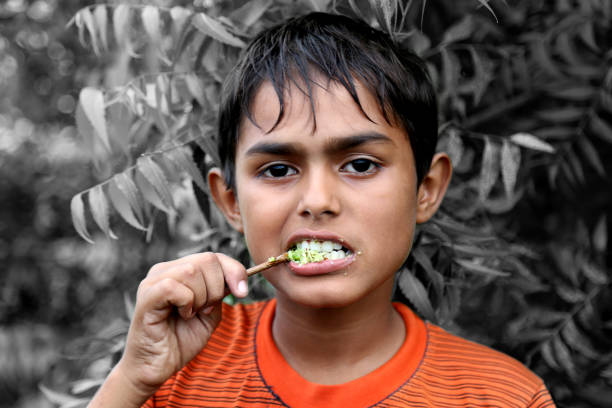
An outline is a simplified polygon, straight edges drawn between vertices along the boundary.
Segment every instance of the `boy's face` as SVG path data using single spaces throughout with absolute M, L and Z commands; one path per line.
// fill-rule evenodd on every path
M 265 277 L 277 290 L 277 297 L 313 307 L 341 307 L 377 294 L 388 299 L 392 288 L 394 275 L 409 253 L 416 222 L 424 220 L 419 206 L 416 175 L 412 149 L 405 131 L 385 121 L 374 97 L 358 83 L 358 95 L 364 110 L 372 121 L 363 114 L 344 87 L 331 83 L 327 89 L 313 86 L 316 127 L 314 123 L 309 99 L 293 84 L 286 93 L 284 119 L 270 132 L 278 117 L 280 106 L 272 84 L 264 82 L 251 103 L 253 117 L 259 128 L 245 118 L 241 124 L 235 160 L 236 194 L 227 206 L 226 214 L 234 226 L 244 232 L 249 250 L 255 262 L 259 263 L 284 252 L 299 242 L 309 238 L 337 242 L 350 251 L 347 258 L 314 266 L 297 267 L 284 264 L 267 271 Z

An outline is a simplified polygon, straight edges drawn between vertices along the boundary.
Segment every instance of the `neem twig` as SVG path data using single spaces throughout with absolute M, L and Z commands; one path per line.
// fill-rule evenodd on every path
M 284 253 L 278 256 L 270 258 L 265 262 L 247 269 L 247 276 L 251 276 L 257 273 L 261 272 L 281 263 L 286 262 L 290 260 L 288 253 Z

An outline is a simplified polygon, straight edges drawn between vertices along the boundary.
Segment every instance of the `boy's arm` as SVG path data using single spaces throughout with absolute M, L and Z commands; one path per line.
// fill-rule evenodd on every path
M 113 407 L 140 408 L 154 393 L 157 389 L 144 390 L 146 389 L 140 389 L 129 381 L 122 373 L 117 365 L 110 373 L 103 384 L 89 404 L 88 408 L 103 407 Z
M 206 344 L 221 319 L 221 302 L 226 293 L 226 286 L 236 297 L 245 297 L 248 292 L 245 267 L 237 261 L 222 254 L 202 253 L 155 265 L 139 286 L 134 314 L 129 330 L 123 355 L 90 403 L 88 407 L 139 407 L 169 378 L 195 357 Z

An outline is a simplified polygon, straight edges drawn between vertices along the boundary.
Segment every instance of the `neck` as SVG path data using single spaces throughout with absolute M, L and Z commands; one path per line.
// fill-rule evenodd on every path
M 403 342 L 406 334 L 403 321 L 390 302 L 391 287 L 346 307 L 317 309 L 296 304 L 280 295 L 277 296 L 277 306 L 272 330 L 275 342 L 281 353 L 289 364 L 305 379 L 320 384 L 339 384 L 361 377 L 381 366 L 395 354 Z

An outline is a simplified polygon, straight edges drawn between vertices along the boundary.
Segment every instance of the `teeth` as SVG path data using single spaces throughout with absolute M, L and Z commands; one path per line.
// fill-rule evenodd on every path
M 295 244 L 296 251 L 289 251 L 297 258 L 291 259 L 302 264 L 314 262 L 319 262 L 325 260 L 337 260 L 346 258 L 347 254 L 340 243 L 332 241 L 304 240 Z

